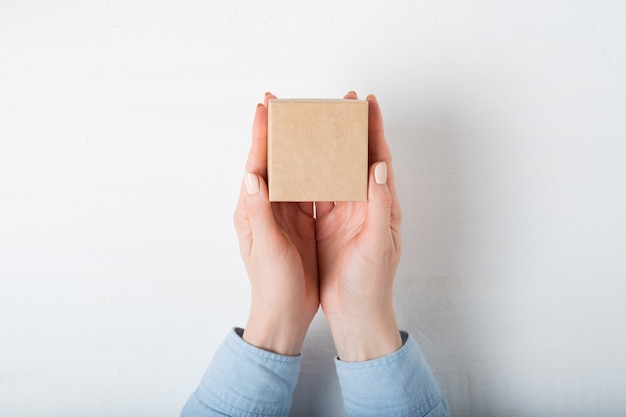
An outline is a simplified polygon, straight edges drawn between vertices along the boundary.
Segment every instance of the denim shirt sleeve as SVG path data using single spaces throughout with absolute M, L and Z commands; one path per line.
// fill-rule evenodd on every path
M 360 362 L 345 362 L 336 357 L 335 362 L 343 397 L 346 417 L 358 416 L 363 417 L 367 416 L 430 417 L 449 416 L 449 411 L 434 376 L 423 355 L 416 341 L 407 333 L 402 330 L 401 334 L 403 345 L 400 349 L 389 355 L 377 359 Z
M 235 328 L 227 337 L 215 354 L 211 363 L 199 385 L 182 410 L 181 417 L 209 417 L 213 416 L 252 417 L 262 416 L 264 417 L 287 416 L 290 410 L 292 394 L 297 382 L 301 360 L 300 356 L 284 356 L 257 348 L 242 340 L 243 329 Z

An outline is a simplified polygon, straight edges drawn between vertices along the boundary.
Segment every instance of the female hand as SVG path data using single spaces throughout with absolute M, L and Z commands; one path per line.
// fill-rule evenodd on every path
M 400 348 L 402 344 L 394 312 L 392 292 L 393 282 L 401 251 L 401 239 L 400 234 L 401 212 L 398 201 L 391 162 L 391 155 L 384 136 L 382 116 L 376 98 L 371 94 L 367 99 L 369 103 L 369 161 L 368 202 L 317 203 L 316 239 L 317 243 L 321 306 L 329 322 L 333 337 L 340 359 L 346 361 L 361 361 L 384 356 Z M 356 93 L 350 92 L 343 98 L 356 99 Z
M 299 355 L 307 329 L 319 307 L 318 272 L 313 207 L 312 203 L 269 203 L 267 180 L 267 102 L 276 97 L 266 92 L 264 103 L 257 106 L 253 127 L 252 143 L 247 162 L 245 175 L 242 183 L 239 201 L 234 216 L 234 221 L 238 236 L 241 254 L 251 283 L 252 297 L 250 315 L 242 337 L 251 345 L 280 354 Z

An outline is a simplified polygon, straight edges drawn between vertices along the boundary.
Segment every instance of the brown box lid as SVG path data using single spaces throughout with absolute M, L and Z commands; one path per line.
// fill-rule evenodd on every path
M 317 201 L 367 201 L 368 160 L 368 102 L 364 100 L 320 99 L 275 99 L 269 101 L 268 116 L 268 181 L 270 201 L 288 201 L 292 202 Z

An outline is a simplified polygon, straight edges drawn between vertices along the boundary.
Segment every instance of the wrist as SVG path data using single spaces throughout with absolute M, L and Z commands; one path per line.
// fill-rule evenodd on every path
M 328 318 L 331 331 L 339 359 L 346 362 L 353 362 L 371 360 L 391 354 L 401 348 L 402 341 L 393 308 L 383 314 L 374 314 L 358 317 L 347 317 L 343 315 L 335 315 Z
M 295 320 L 274 319 L 260 315 L 251 312 L 250 316 L 242 337 L 247 343 L 264 350 L 283 355 L 292 356 L 296 356 L 300 354 L 308 326 L 309 325 L 298 325 Z

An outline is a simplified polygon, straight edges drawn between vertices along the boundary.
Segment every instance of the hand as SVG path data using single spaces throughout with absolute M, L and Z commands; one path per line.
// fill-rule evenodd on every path
M 346 361 L 361 361 L 384 356 L 400 348 L 402 344 L 393 307 L 392 286 L 401 251 L 401 240 L 400 233 L 401 213 L 395 187 L 390 152 L 385 139 L 381 112 L 376 98 L 371 94 L 367 99 L 369 103 L 369 161 L 368 202 L 317 203 L 316 239 L 317 243 L 321 306 L 329 322 L 333 337 L 340 359 Z M 343 98 L 356 99 L 356 93 L 350 92 Z
M 267 101 L 276 97 L 267 93 L 263 104 L 257 106 L 253 127 L 252 143 L 248 158 L 238 204 L 234 216 L 241 254 L 251 283 L 252 297 L 250 314 L 243 336 L 247 342 L 260 348 L 284 355 L 299 355 L 308 328 L 319 307 L 318 275 L 313 205 L 309 203 L 269 203 L 267 184 Z

